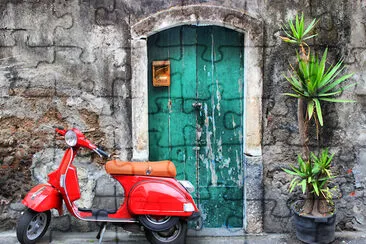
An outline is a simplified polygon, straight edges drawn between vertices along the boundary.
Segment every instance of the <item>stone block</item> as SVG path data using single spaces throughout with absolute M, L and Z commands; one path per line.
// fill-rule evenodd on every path
M 353 82 L 357 82 L 355 92 L 356 95 L 361 96 L 363 100 L 365 95 L 366 97 L 366 72 L 364 71 L 359 71 L 351 78 L 355 81 Z M 362 58 L 363 59 L 359 60 L 357 64 L 354 64 L 354 66 L 361 64 L 366 62 L 366 58 L 363 57 L 365 56 L 361 56 Z M 363 54 L 366 55 L 366 50 L 364 50 Z M 360 67 L 362 70 L 366 65 Z M 356 68 L 357 70 L 359 69 L 357 68 Z
M 75 218 L 69 215 L 64 215 L 62 216 L 52 216 L 51 221 L 49 228 L 50 231 L 70 231 L 71 225 L 71 218 Z
M 53 2 L 53 10 L 56 17 L 60 17 L 65 15 L 67 14 L 73 16 L 71 15 L 77 16 L 76 13 L 76 12 L 81 10 L 79 3 L 79 0 L 58 0 Z
M 70 229 L 71 230 L 74 232 L 87 232 L 99 230 L 96 223 L 94 222 L 85 221 L 81 221 L 73 217 L 70 218 L 71 222 Z
M 355 187 L 358 188 L 365 188 L 366 186 L 366 151 L 365 149 L 361 149 L 358 154 L 357 163 L 353 169 L 352 171 L 354 175 L 355 179 Z
M 364 130 L 359 130 L 358 137 L 357 141 L 362 145 L 366 145 L 366 129 L 362 129 Z
M 11 34 L 11 30 L 0 30 L 0 46 L 3 47 L 11 47 L 16 45 L 16 43 L 14 39 Z
M 114 210 L 118 209 L 121 203 L 121 199 L 114 197 L 110 197 L 107 196 L 103 197 L 96 197 L 94 198 L 92 207 L 97 209 L 101 209 Z
M 273 209 L 275 209 L 277 204 L 278 199 L 277 198 L 273 199 L 274 198 L 270 199 L 266 199 L 265 201 L 264 208 L 264 217 L 265 215 L 264 222 L 264 231 L 266 232 L 270 232 L 281 233 L 290 231 L 293 229 L 292 226 L 291 216 L 287 215 L 283 216 L 275 214 L 273 214 Z
M 54 29 L 58 27 L 69 28 L 72 23 L 71 16 L 63 16 L 59 18 L 51 14 L 51 4 L 36 4 L 28 2 L 21 2 L 23 3 L 12 4 L 8 4 L 3 13 L 4 13 L 0 18 L 0 27 L 5 29 L 20 30 L 25 30 L 29 33 L 29 38 L 27 38 L 27 45 L 34 46 L 48 46 L 53 44 L 53 33 Z
M 95 195 L 98 197 L 111 197 L 115 196 L 116 193 L 115 188 L 115 181 L 108 175 L 107 175 L 99 178 L 96 183 L 95 191 Z
M 15 211 L 20 212 L 24 211 L 26 208 L 26 206 L 19 202 L 15 203 L 10 204 L 9 208 L 10 206 L 10 210 L 11 209 Z
M 101 8 L 105 9 L 109 11 L 111 11 L 115 10 L 115 0 L 96 0 L 95 3 L 95 8 Z
M 48 179 L 48 174 L 53 171 L 57 169 L 58 164 L 61 160 L 63 155 L 63 150 L 51 148 L 47 148 L 49 149 L 44 149 L 39 151 L 33 155 L 31 168 L 33 180 L 39 183 L 46 183 Z
M 246 231 L 249 233 L 259 233 L 263 231 L 263 218 L 262 214 L 263 202 L 263 183 L 262 185 L 263 178 L 262 157 L 250 157 L 246 156 L 245 179 L 244 178 L 245 186 L 245 199 L 247 203 L 246 206 Z
M 110 11 L 104 8 L 98 8 L 96 11 L 95 16 L 95 20 L 96 24 L 101 26 L 114 25 L 117 21 L 117 13 L 114 11 Z

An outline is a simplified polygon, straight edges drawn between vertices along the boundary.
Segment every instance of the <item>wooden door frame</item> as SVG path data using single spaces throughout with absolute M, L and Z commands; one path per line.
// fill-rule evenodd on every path
M 244 154 L 245 159 L 244 168 L 245 173 L 244 188 L 244 204 L 245 208 L 244 229 L 245 233 L 259 233 L 263 231 L 263 189 L 262 182 L 263 176 L 262 149 L 262 98 L 263 76 L 263 25 L 261 21 L 251 16 L 247 13 L 219 6 L 199 5 L 191 5 L 175 7 L 156 13 L 141 20 L 131 26 L 131 62 L 132 78 L 131 82 L 132 96 L 132 133 L 133 161 L 148 160 L 149 153 L 148 130 L 148 93 L 147 82 L 148 78 L 147 37 L 163 30 L 182 25 L 215 25 L 229 28 L 244 33 L 244 49 L 245 55 L 244 62 L 244 105 Z M 233 235 L 232 231 L 227 234 Z M 245 234 L 239 232 L 236 234 Z

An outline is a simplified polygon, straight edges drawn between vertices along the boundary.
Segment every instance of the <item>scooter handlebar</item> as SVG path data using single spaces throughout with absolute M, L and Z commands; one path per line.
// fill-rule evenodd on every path
M 103 157 L 108 158 L 110 157 L 110 153 L 109 155 L 108 153 L 104 151 L 99 148 L 95 148 L 95 150 L 99 155 Z
M 109 158 L 110 156 L 111 155 L 101 149 L 92 144 L 89 140 L 87 140 L 81 132 L 77 130 L 77 129 L 73 129 L 75 133 L 75 130 L 76 130 L 76 131 L 78 138 L 78 146 L 84 147 L 94 151 L 101 157 Z M 62 136 L 65 136 L 66 132 L 68 131 L 64 129 L 65 128 L 55 126 L 57 127 L 54 127 L 56 132 L 57 133 Z
M 66 130 L 62 127 L 55 127 L 55 130 L 59 135 L 64 136 L 66 134 Z

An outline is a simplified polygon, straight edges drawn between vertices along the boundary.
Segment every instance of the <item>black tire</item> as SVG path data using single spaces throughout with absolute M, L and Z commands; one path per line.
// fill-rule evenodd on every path
M 51 217 L 51 213 L 49 210 L 44 212 L 37 212 L 30 209 L 27 209 L 20 217 L 18 221 L 16 229 L 17 237 L 18 241 L 23 244 L 31 244 L 35 243 L 40 239 L 41 239 L 46 232 L 50 223 Z
M 179 217 L 173 216 L 158 216 L 144 215 L 140 215 L 139 218 L 140 223 L 146 228 L 153 231 L 164 231 L 169 229 L 179 222 Z
M 184 244 L 186 243 L 187 227 L 187 222 L 183 220 L 179 220 L 173 227 L 168 230 L 159 232 L 152 231 L 148 229 L 145 229 L 145 234 L 148 241 L 153 244 Z

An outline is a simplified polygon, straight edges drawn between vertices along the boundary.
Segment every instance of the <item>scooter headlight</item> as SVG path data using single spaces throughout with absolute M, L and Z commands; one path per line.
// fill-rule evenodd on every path
M 77 144 L 77 136 L 75 132 L 70 130 L 66 132 L 65 137 L 65 141 L 68 146 L 73 147 Z

